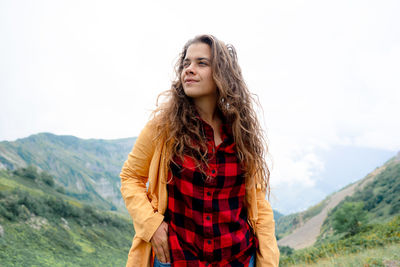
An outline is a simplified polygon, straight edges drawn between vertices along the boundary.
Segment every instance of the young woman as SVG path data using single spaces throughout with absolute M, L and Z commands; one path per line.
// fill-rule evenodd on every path
M 269 187 L 269 171 L 264 159 L 266 148 L 260 126 L 252 106 L 252 98 L 243 79 L 234 47 L 223 43 L 211 35 L 201 35 L 187 42 L 176 65 L 176 78 L 167 94 L 167 100 L 154 111 L 153 117 L 140 134 L 121 172 L 121 191 L 127 208 L 133 219 L 135 234 L 126 266 L 278 266 L 279 253 L 274 232 L 275 228 L 271 206 L 265 198 Z

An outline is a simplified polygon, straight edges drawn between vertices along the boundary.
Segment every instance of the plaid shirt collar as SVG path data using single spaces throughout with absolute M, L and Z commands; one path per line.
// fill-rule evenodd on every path
M 219 146 L 215 146 L 214 137 L 214 131 L 212 127 L 205 121 L 201 118 L 199 114 L 196 109 L 195 115 L 196 119 L 200 121 L 202 125 L 203 133 L 206 139 L 207 139 L 207 143 L 209 154 L 212 150 L 214 146 L 223 151 L 226 153 L 236 153 L 236 152 L 233 135 L 232 132 L 232 128 L 231 126 L 223 116 L 221 116 L 222 120 L 222 123 L 220 129 L 219 129 L 222 141 L 222 142 Z

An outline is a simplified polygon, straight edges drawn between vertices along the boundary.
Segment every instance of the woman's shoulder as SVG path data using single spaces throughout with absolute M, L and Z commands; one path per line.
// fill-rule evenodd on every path
M 141 135 L 145 135 L 149 137 L 153 140 L 155 141 L 160 138 L 165 138 L 167 131 L 165 123 L 163 123 L 161 122 L 159 117 L 153 117 L 148 121 L 142 130 Z

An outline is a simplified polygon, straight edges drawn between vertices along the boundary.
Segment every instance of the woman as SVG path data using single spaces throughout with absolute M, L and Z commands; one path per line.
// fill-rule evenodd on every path
M 201 35 L 187 42 L 176 65 L 176 78 L 167 94 L 167 101 L 155 111 L 152 119 L 142 131 L 121 171 L 121 192 L 128 210 L 134 221 L 135 234 L 126 266 L 191 266 L 278 266 L 279 253 L 274 232 L 274 223 L 272 209 L 265 197 L 268 190 L 269 171 L 264 159 L 265 148 L 260 126 L 252 106 L 252 98 L 243 79 L 234 48 L 221 42 L 211 35 Z

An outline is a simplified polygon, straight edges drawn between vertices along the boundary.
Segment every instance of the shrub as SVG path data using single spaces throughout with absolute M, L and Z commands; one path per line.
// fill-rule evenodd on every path
M 2 205 L 0 205 L 0 217 L 6 218 L 8 220 L 13 221 L 15 217 L 13 213 L 8 210 L 7 208 Z
M 279 246 L 280 253 L 288 256 L 293 254 L 294 250 L 294 249 L 288 246 Z
M 390 215 L 394 215 L 395 214 L 400 213 L 400 203 L 398 202 L 396 203 L 394 203 L 391 207 L 389 213 Z
M 40 176 L 42 181 L 49 186 L 52 187 L 54 186 L 54 180 L 53 176 L 45 172 L 42 172 Z
M 65 194 L 66 192 L 64 187 L 60 186 L 59 185 L 56 189 L 56 191 L 62 194 Z
M 24 205 L 28 210 L 36 215 L 42 215 L 45 208 L 45 207 L 40 199 L 36 197 L 31 196 L 29 193 L 22 191 L 18 191 L 17 194 L 19 199 L 18 200 L 18 204 L 20 205 Z
M 353 235 L 359 232 L 366 221 L 366 217 L 367 213 L 363 210 L 364 204 L 361 202 L 346 202 L 337 209 L 333 215 L 333 227 L 336 233 L 345 233 L 349 235 Z
M 21 177 L 30 179 L 35 180 L 39 175 L 35 166 L 31 165 L 29 165 L 29 166 L 25 168 L 21 168 L 14 171 L 13 173 L 16 175 Z

